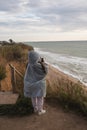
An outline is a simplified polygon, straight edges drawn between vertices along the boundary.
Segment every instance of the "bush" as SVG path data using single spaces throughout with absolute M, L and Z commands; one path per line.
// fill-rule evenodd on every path
M 9 45 L 11 44 L 7 45 L 9 44 L 2 46 L 0 46 L 0 55 L 5 59 L 8 61 L 18 60 L 23 61 L 25 61 L 27 59 L 27 55 L 28 51 L 33 50 L 33 47 L 31 46 L 26 45 L 22 43 L 17 44 L 15 43 L 16 44 L 13 44 Z
M 17 44 L 20 46 L 21 46 L 22 49 L 30 51 L 35 49 L 32 47 L 32 46 L 21 43 Z
M 21 47 L 17 45 L 13 44 L 15 45 L 9 45 L 11 46 L 7 45 L 2 47 L 1 49 L 1 53 L 4 58 L 8 61 L 17 60 L 21 58 L 23 54 L 23 51 Z
M 84 90 L 80 84 L 74 84 L 74 87 L 73 85 L 69 86 L 70 84 L 65 87 L 67 88 L 60 87 L 58 95 L 58 100 L 64 108 L 68 110 L 69 109 L 76 110 L 74 111 L 79 112 L 85 116 L 87 116 L 87 96 L 84 91 Z
M 22 97 L 20 97 L 16 103 L 17 104 L 9 105 L 0 105 L 0 115 L 4 115 L 13 116 L 21 116 L 28 115 L 33 113 L 33 108 L 31 102 L 32 101 L 28 98 Z

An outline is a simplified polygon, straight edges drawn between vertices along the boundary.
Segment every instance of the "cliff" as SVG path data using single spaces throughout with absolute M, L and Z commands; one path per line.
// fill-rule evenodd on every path
M 81 83 L 81 82 L 76 79 L 72 77 L 67 75 L 60 71 L 50 65 L 49 66 L 49 71 L 46 78 L 47 84 L 47 98 L 57 98 L 58 102 L 61 102 L 63 106 L 67 108 L 67 107 L 76 109 L 83 113 L 83 114 L 87 116 L 87 87 Z M 20 49 L 18 50 L 13 49 L 15 48 L 14 44 L 6 48 L 6 49 L 8 48 L 9 51 L 8 50 L 4 55 L 0 55 L 2 60 L 0 61 L 4 64 L 5 64 L 6 70 L 7 74 L 6 72 L 7 77 L 3 80 L 1 82 L 1 91 L 10 91 L 12 90 L 11 77 L 11 71 L 9 66 L 9 62 L 10 63 L 18 70 L 24 75 L 26 68 L 27 58 L 27 54 L 30 48 L 31 51 L 33 48 L 26 45 L 20 44 L 18 44 L 18 46 L 15 47 L 18 48 Z M 23 79 L 16 75 L 16 91 L 21 94 L 22 92 L 23 94 Z M 9 56 L 9 52 L 13 55 L 13 57 L 11 57 Z M 9 58 L 7 56 L 8 54 Z M 0 52 L 1 54 L 1 50 Z M 10 61 L 9 59 L 10 58 Z

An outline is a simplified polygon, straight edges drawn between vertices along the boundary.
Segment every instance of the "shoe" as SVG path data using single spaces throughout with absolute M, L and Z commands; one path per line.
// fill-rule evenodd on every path
M 46 110 L 42 110 L 38 112 L 38 115 L 41 115 L 46 113 Z
M 34 113 L 37 113 L 38 111 L 39 110 L 35 108 L 34 111 Z

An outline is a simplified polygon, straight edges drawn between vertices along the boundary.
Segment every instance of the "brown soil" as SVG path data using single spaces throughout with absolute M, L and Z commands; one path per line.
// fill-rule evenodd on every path
M 12 90 L 11 79 L 11 71 L 9 65 L 7 63 L 6 68 L 6 77 L 3 81 L 2 79 L 1 86 L 1 90 L 4 91 L 11 91 Z
M 5 79 L 1 81 L 1 91 L 11 91 L 12 90 L 11 77 L 11 69 L 8 63 L 6 66 L 6 78 Z M 18 70 L 22 73 L 26 70 L 25 69 L 24 64 L 22 64 L 19 62 L 13 61 L 15 62 L 10 62 L 10 64 L 11 64 Z M 20 66 L 21 66 L 21 67 L 20 68 Z M 19 78 L 20 78 L 20 77 L 19 76 Z
M 87 121 L 82 117 L 73 113 L 69 112 L 64 112 L 64 111 L 60 106 L 56 106 L 54 102 L 54 104 L 50 104 L 47 103 L 46 102 L 45 107 L 47 111 L 47 113 L 43 115 L 41 115 L 39 116 L 34 114 L 30 116 L 20 117 L 0 117 L 0 130 L 87 130 Z

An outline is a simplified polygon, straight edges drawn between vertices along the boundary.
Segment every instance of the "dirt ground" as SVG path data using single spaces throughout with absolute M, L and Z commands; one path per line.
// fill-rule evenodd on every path
M 75 114 L 71 112 L 64 112 L 64 111 L 60 106 L 56 106 L 54 102 L 54 104 L 50 103 L 49 105 L 49 103 L 45 103 L 45 107 L 47 111 L 46 114 L 38 116 L 38 115 L 33 114 L 29 116 L 19 117 L 11 117 L 1 116 L 0 119 L 0 130 L 87 130 L 87 120 L 85 119 L 81 116 Z

